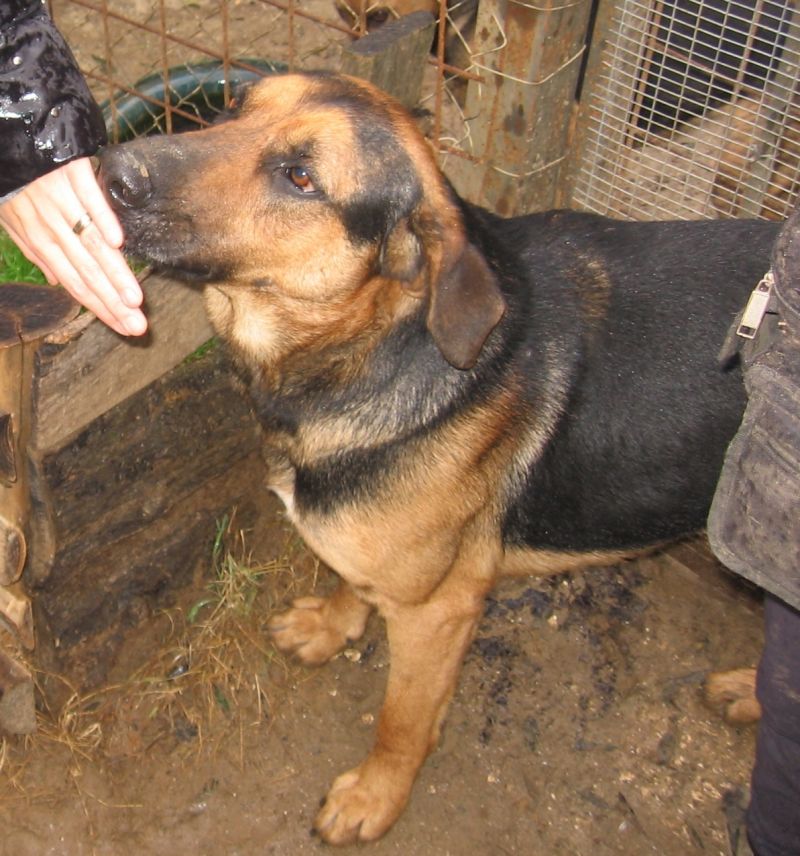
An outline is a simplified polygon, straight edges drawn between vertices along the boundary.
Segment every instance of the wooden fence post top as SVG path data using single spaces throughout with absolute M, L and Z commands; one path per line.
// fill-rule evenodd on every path
M 0 349 L 11 347 L 23 342 L 30 342 L 45 336 L 76 316 L 79 310 L 78 304 L 64 289 L 55 287 L 21 283 L 5 283 L 0 286 Z
M 430 12 L 418 11 L 394 20 L 346 46 L 342 52 L 340 71 L 368 80 L 394 97 L 407 107 L 412 108 L 416 106 L 420 97 L 424 70 L 435 32 L 436 19 Z

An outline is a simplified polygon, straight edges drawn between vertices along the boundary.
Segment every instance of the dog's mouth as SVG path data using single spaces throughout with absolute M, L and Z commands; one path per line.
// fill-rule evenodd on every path
M 169 276 L 193 284 L 204 284 L 210 282 L 224 281 L 228 277 L 223 269 L 189 261 L 178 264 L 171 262 L 164 262 L 153 259 L 152 263 L 156 269 Z
M 201 283 L 226 280 L 230 273 L 229 266 L 214 260 L 203 258 L 203 247 L 197 239 L 197 230 L 187 218 L 177 220 L 156 215 L 152 211 L 148 214 L 117 211 L 125 238 L 124 250 L 127 256 L 139 262 L 145 263 L 174 278 L 193 283 Z
M 152 253 L 144 255 L 128 251 L 133 258 L 150 264 L 160 272 L 174 279 L 180 280 L 188 283 L 201 285 L 207 283 L 228 281 L 231 276 L 229 268 L 223 265 L 206 263 L 200 260 L 189 257 L 177 259 L 173 258 L 166 258 L 156 253 Z
M 149 265 L 169 277 L 192 284 L 200 285 L 211 282 L 224 282 L 230 278 L 230 272 L 228 267 L 223 265 L 207 263 L 191 256 L 183 257 L 175 257 L 152 249 L 144 250 L 135 243 L 126 242 L 124 249 L 126 256 L 134 262 Z

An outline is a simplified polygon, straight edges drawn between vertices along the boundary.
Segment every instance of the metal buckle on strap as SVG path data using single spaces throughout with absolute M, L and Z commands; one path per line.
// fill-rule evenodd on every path
M 764 316 L 768 309 L 774 283 L 772 271 L 770 270 L 764 276 L 753 291 L 750 296 L 737 329 L 737 335 L 747 339 L 754 339 Z

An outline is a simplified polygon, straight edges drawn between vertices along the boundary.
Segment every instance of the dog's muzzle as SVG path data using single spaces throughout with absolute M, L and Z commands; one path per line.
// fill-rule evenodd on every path
M 148 167 L 135 150 L 128 146 L 110 146 L 101 153 L 100 160 L 100 180 L 105 189 L 113 207 L 120 209 L 141 209 L 147 205 L 153 194 L 153 187 Z

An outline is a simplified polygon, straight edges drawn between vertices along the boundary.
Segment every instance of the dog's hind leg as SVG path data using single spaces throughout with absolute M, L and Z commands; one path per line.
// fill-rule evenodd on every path
M 306 665 L 320 665 L 328 661 L 348 643 L 362 637 L 372 607 L 360 599 L 350 585 L 340 578 L 338 589 L 329 597 L 307 597 L 294 600 L 291 609 L 272 618 L 267 626 L 276 646 L 282 651 L 295 654 Z
M 454 582 L 451 575 L 422 605 L 381 605 L 380 610 L 386 621 L 391 660 L 387 690 L 372 751 L 360 765 L 336 779 L 314 824 L 316 831 L 327 843 L 340 844 L 377 839 L 389 829 L 404 809 L 420 766 L 436 744 L 448 704 L 455 688 L 461 663 L 482 613 L 485 590 L 473 580 Z

